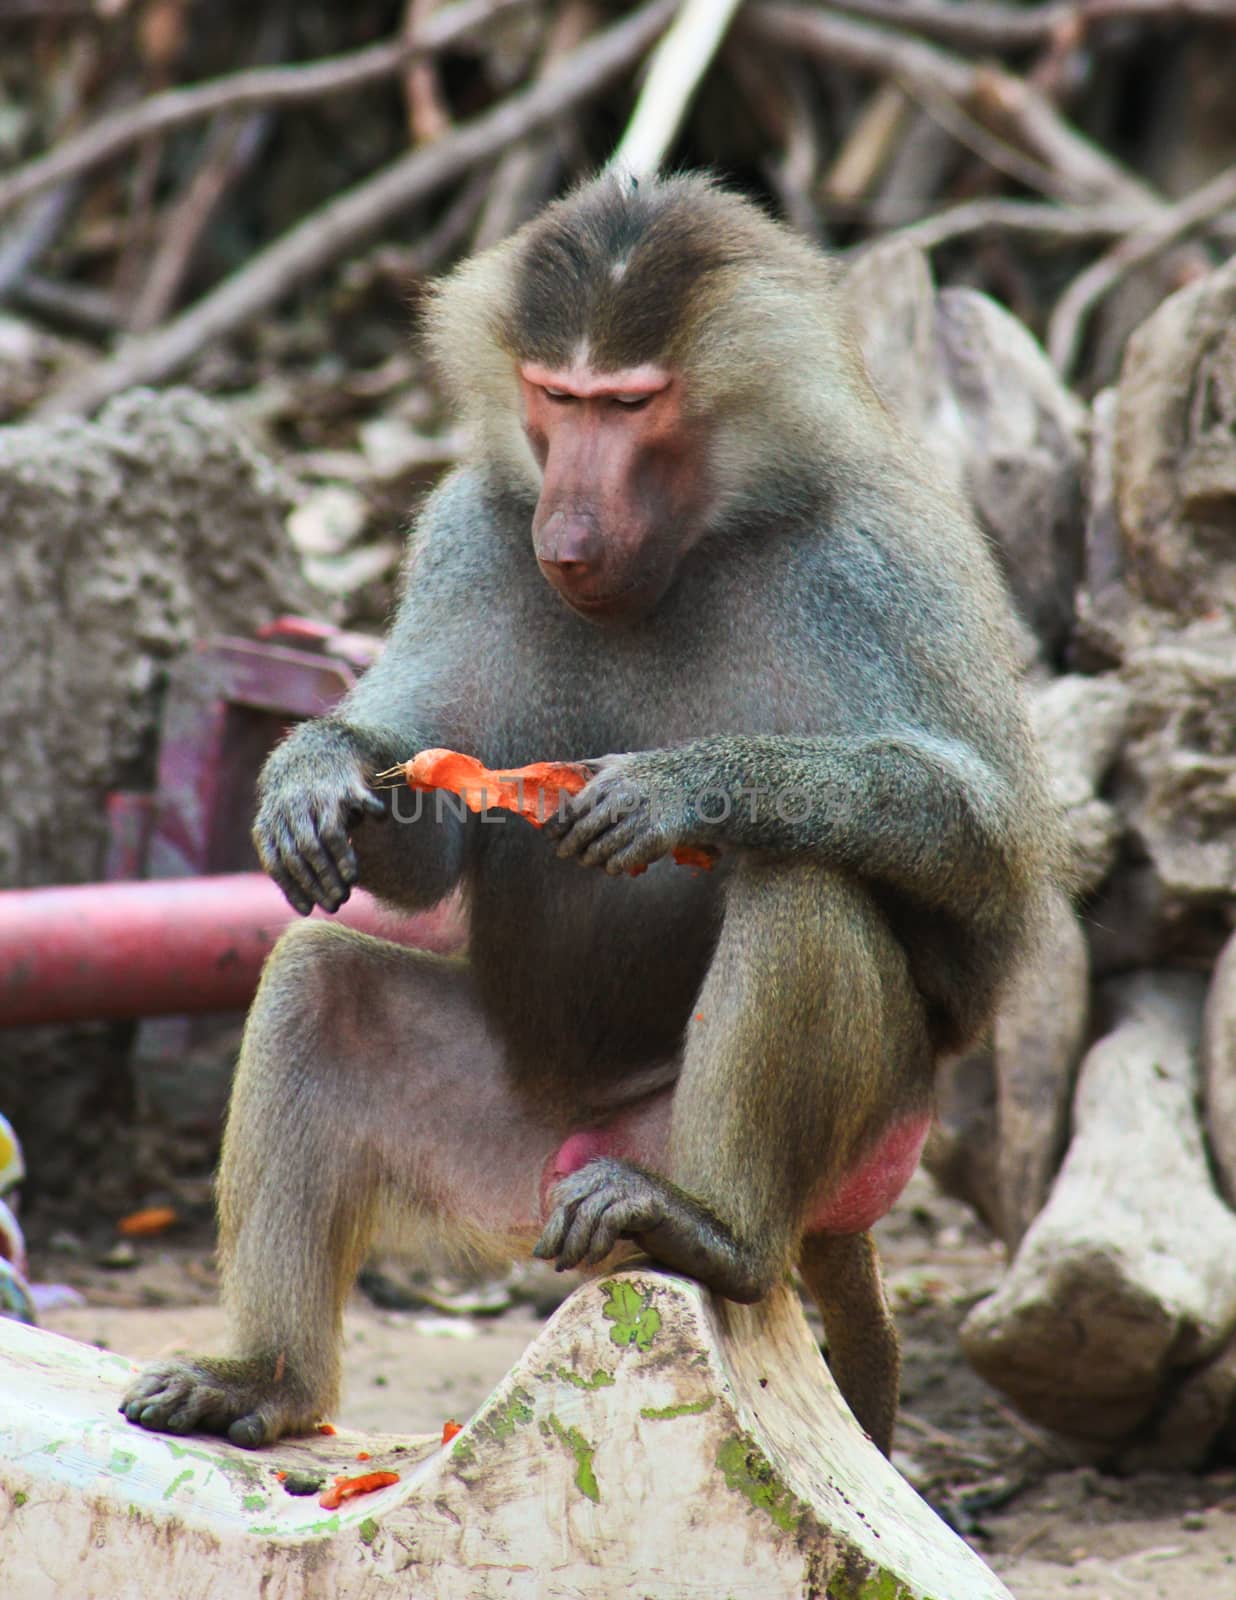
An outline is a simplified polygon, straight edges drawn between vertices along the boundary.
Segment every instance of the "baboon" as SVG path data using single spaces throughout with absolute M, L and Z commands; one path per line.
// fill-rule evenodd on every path
M 868 1230 L 910 1178 L 931 1118 L 934 1062 L 981 1031 L 1028 938 L 1061 854 L 1006 635 L 1006 602 L 981 536 L 873 391 L 844 312 L 835 264 L 754 207 L 699 175 L 639 183 L 604 175 L 450 276 L 427 312 L 431 352 L 472 432 L 472 455 L 429 499 L 411 535 L 404 592 L 382 656 L 333 713 L 295 729 L 264 766 L 255 836 L 261 860 L 299 912 L 337 909 L 357 882 L 399 908 L 427 908 L 462 887 L 470 910 L 467 958 L 437 958 L 316 920 L 289 929 L 270 957 L 246 1027 L 217 1183 L 223 1280 L 238 1342 L 232 1356 L 158 1362 L 138 1377 L 121 1408 L 133 1423 L 176 1432 L 210 1428 L 251 1447 L 312 1426 L 337 1399 L 342 1304 L 382 1214 L 393 1207 L 429 1235 L 478 1256 L 594 1265 L 630 1244 L 736 1301 L 755 1301 L 796 1264 L 821 1308 L 834 1374 L 856 1417 L 887 1452 L 897 1398 L 898 1347 Z M 432 745 L 462 750 L 501 770 L 540 760 L 585 761 L 595 775 L 547 827 L 409 804 L 373 790 L 374 774 Z M 691 873 L 668 858 L 683 845 L 716 849 L 715 870 Z

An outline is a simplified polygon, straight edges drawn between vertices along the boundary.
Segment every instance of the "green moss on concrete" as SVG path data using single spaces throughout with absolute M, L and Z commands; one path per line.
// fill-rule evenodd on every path
M 168 1450 L 173 1460 L 187 1459 L 200 1461 L 223 1474 L 237 1490 L 246 1491 L 262 1488 L 262 1467 L 255 1461 L 250 1461 L 234 1451 L 230 1453 L 177 1443 L 174 1439 L 160 1435 L 160 1441 Z
M 648 1420 L 670 1420 L 684 1416 L 701 1414 L 708 1411 L 715 1404 L 716 1396 L 709 1396 L 703 1400 L 658 1408 L 650 1407 L 641 1407 L 640 1416 Z
M 611 1330 L 611 1340 L 621 1346 L 635 1345 L 642 1352 L 648 1352 L 661 1329 L 661 1317 L 652 1305 L 652 1293 L 642 1294 L 629 1282 L 616 1280 L 602 1285 L 608 1297 L 602 1309 L 603 1316 L 614 1324 Z
M 559 1379 L 583 1391 L 592 1391 L 613 1386 L 616 1381 L 612 1375 L 602 1369 L 596 1369 L 589 1379 L 561 1365 L 550 1369 L 542 1375 L 545 1380 Z
M 548 1417 L 548 1424 L 554 1435 L 575 1457 L 577 1467 L 575 1482 L 580 1492 L 595 1503 L 600 1503 L 599 1487 L 592 1464 L 595 1448 L 576 1427 L 565 1427 L 555 1414 Z
M 825 1600 L 916 1600 L 914 1592 L 893 1574 L 885 1569 L 872 1569 L 867 1577 L 859 1578 L 848 1572 L 840 1572 L 833 1575 L 825 1592 Z
M 723 1473 L 728 1487 L 744 1495 L 754 1507 L 764 1513 L 781 1530 L 788 1533 L 797 1531 L 804 1507 L 778 1476 L 767 1459 L 748 1435 L 735 1435 L 724 1441 L 718 1453 L 717 1464 Z
M 507 1400 L 493 1407 L 474 1427 L 474 1432 L 479 1435 L 486 1435 L 501 1444 L 513 1435 L 517 1427 L 525 1426 L 533 1421 L 533 1397 L 522 1387 L 514 1390 Z
M 159 1436 L 159 1442 L 165 1445 L 173 1460 L 194 1459 L 204 1462 L 212 1466 L 216 1465 L 217 1459 L 216 1455 L 200 1447 L 188 1446 L 180 1444 L 170 1437 Z

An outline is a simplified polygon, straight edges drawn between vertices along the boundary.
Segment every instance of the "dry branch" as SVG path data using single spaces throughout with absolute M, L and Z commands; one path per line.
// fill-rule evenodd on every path
M 1079 29 L 1085 32 L 1097 25 L 1118 20 L 1236 23 L 1236 0 L 1056 0 L 1023 8 L 982 3 L 973 0 L 961 5 L 954 0 L 834 0 L 832 8 L 867 20 L 887 24 L 967 50 L 1000 52 L 1028 50 L 1051 44 L 1064 30 Z
M 410 279 L 427 277 L 461 246 L 473 227 L 490 193 L 490 174 L 482 171 L 473 173 L 462 187 L 443 216 L 431 230 L 421 236 L 413 247 L 404 253 L 402 260 L 403 273 Z
M 825 178 L 823 190 L 829 200 L 840 203 L 858 202 L 867 194 L 887 164 L 893 149 L 903 134 L 909 111 L 909 100 L 897 85 L 884 84 L 871 95 L 851 127 Z
M 95 19 L 98 15 L 97 0 L 3 0 L 0 10 L 0 24 L 40 23 L 50 20 L 62 20 Z
M 992 65 L 977 65 L 898 31 L 813 9 L 770 3 L 750 7 L 741 14 L 740 25 L 756 37 L 881 79 L 893 79 L 922 101 L 952 100 L 983 126 L 1012 143 L 1055 173 L 1058 181 L 1074 204 L 1114 199 L 1151 213 L 1160 203 L 1152 191 L 1070 125 L 1043 95 L 1019 78 Z
M 1124 236 L 1143 220 L 1143 213 L 1119 206 L 1096 208 L 1069 208 L 1037 202 L 990 198 L 964 202 L 895 229 L 896 235 L 928 251 L 966 235 L 987 232 L 1024 233 L 1047 241 L 1072 242 Z
M 30 267 L 34 266 L 55 240 L 76 198 L 77 185 L 66 184 L 30 202 L 15 226 L 9 229 L 0 248 L 0 300 L 6 298 Z
M 789 63 L 782 74 L 785 129 L 781 154 L 764 162 L 764 174 L 777 195 L 788 221 L 809 239 L 821 239 L 821 222 L 814 198 L 822 157 L 821 142 L 816 122 L 814 84 L 804 63 Z
M 230 188 L 247 168 L 261 143 L 265 118 L 257 112 L 244 119 L 219 118 L 211 131 L 201 164 L 173 209 L 128 321 L 130 332 L 143 333 L 159 324 L 173 307 L 202 236 Z
M 549 77 L 516 94 L 431 145 L 414 150 L 306 218 L 179 317 L 151 335 L 125 343 L 114 355 L 45 400 L 38 415 L 87 413 L 126 387 L 165 380 L 211 342 L 247 323 L 362 242 L 423 197 L 509 145 L 548 124 L 599 89 L 639 58 L 665 27 L 673 10 L 673 0 L 649 0 L 648 4 L 581 46 Z
M 1070 376 L 1077 357 L 1086 320 L 1097 304 L 1127 273 L 1153 259 L 1187 233 L 1236 205 L 1236 166 L 1223 172 L 1183 200 L 1159 211 L 1151 220 L 1143 222 L 1073 280 L 1058 302 L 1050 318 L 1047 335 L 1047 349 L 1060 374 Z
M 989 167 L 1038 192 L 1067 204 L 1075 196 L 1073 185 L 1067 181 L 1062 182 L 1053 169 L 1012 145 L 984 126 L 960 105 L 947 97 L 920 93 L 920 102 L 928 115 L 960 145 L 969 150 Z
M 9 298 L 15 306 L 54 326 L 59 325 L 94 339 L 112 336 L 122 324 L 122 311 L 111 293 L 84 285 L 67 283 L 28 271 L 12 287 Z
M 418 41 L 406 38 L 385 42 L 351 54 L 300 66 L 247 69 L 191 88 L 168 90 L 109 116 L 0 180 L 0 215 L 32 195 L 120 155 L 136 142 L 224 111 L 305 103 L 356 90 L 395 76 L 412 57 L 442 50 L 509 10 L 527 5 L 530 0 L 461 0 L 431 19 Z
M 417 145 L 431 142 L 444 134 L 452 124 L 435 64 L 421 52 L 408 62 L 404 71 L 404 88 L 411 142 Z M 437 0 L 407 0 L 402 29 L 403 39 L 412 41 L 422 39 L 432 22 Z
M 550 194 L 560 166 L 559 143 L 551 136 L 525 143 L 509 152 L 495 169 L 472 245 L 478 251 L 500 242 Z M 549 28 L 536 74 L 539 79 L 549 76 L 571 52 L 595 29 L 598 20 L 593 0 L 565 0 Z

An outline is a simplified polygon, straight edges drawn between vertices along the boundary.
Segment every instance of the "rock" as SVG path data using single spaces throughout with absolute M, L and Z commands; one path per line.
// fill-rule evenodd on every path
M 137 390 L 113 400 L 96 423 L 73 420 L 0 429 L 0 517 L 4 526 L 5 560 L 0 569 L 0 790 L 22 800 L 0 814 L 0 883 L 11 886 L 81 881 L 100 874 L 107 841 L 107 820 L 102 798 L 107 789 L 152 776 L 153 738 L 163 665 L 195 639 L 212 632 L 247 632 L 283 611 L 312 604 L 283 528 L 287 491 L 272 466 L 256 453 L 211 402 L 185 389 L 161 394 Z
M 950 488 L 963 492 L 963 469 L 956 429 L 946 426 L 943 416 L 950 403 L 937 360 L 936 294 L 927 255 L 907 241 L 894 238 L 878 242 L 861 253 L 848 270 L 845 285 L 864 358 L 876 388 L 888 406 L 927 447 Z
M 1089 445 L 1085 486 L 1086 506 L 1081 577 L 1075 598 L 1076 618 L 1070 653 L 1071 662 L 1085 671 L 1096 672 L 1119 664 L 1123 656 L 1123 627 L 1132 602 L 1125 581 L 1125 551 L 1115 504 L 1114 449 L 1116 390 L 1108 387 L 1095 396 L 1091 408 Z
M 1201 1066 L 1205 1121 L 1211 1152 L 1221 1189 L 1231 1205 L 1236 1206 L 1236 937 L 1232 937 L 1225 946 L 1212 974 L 1203 1021 Z
M 323 1488 L 326 1482 L 326 1477 L 324 1473 L 301 1469 L 293 1469 L 286 1472 L 281 1481 L 283 1490 L 289 1496 L 300 1497 L 316 1494 Z
M 364 529 L 368 516 L 368 505 L 365 497 L 355 489 L 340 483 L 331 483 L 313 489 L 302 498 L 287 519 L 287 532 L 294 546 L 303 556 L 336 557 L 347 551 Z
M 1016 606 L 1040 650 L 1050 657 L 1061 651 L 1072 625 L 1074 588 L 1080 571 L 1083 521 L 1082 485 L 1087 419 L 1086 408 L 1064 388 L 1044 352 L 1021 324 L 988 296 L 962 288 L 935 292 L 927 259 L 917 247 L 896 238 L 867 248 L 848 271 L 846 289 L 869 372 L 889 407 L 924 442 L 945 483 L 962 493 L 996 544 Z
M 1236 630 L 1213 623 L 1167 642 L 1132 653 L 1120 674 L 1131 693 L 1130 734 L 1122 759 L 1117 799 L 1129 825 L 1160 880 L 1166 897 L 1190 908 L 1205 908 L 1236 893 Z
M 1073 1084 L 1087 1034 L 1089 1018 L 1089 965 L 1086 941 L 1065 896 L 1055 897 L 1039 951 L 1011 986 L 1002 1003 L 988 1041 L 968 1055 L 943 1062 L 937 1077 L 936 1119 L 924 1154 L 924 1164 L 943 1191 L 970 1205 L 1013 1252 L 1047 1196 L 1064 1149 Z
M 43 327 L 4 311 L 0 313 L 0 421 L 7 421 L 21 413 L 40 399 L 53 378 L 83 363 L 89 356 L 88 346 L 72 343 L 50 333 Z
M 1144 973 L 1107 986 L 1115 1024 L 1083 1061 L 1073 1108 L 1074 1136 L 1047 1204 L 1032 1225 L 999 1289 L 970 1312 L 960 1335 L 972 1364 L 1033 1422 L 1054 1429 L 1099 1458 L 1117 1458 L 1185 1381 L 1213 1360 L 1236 1332 L 1236 1218 L 1215 1192 L 1196 1115 L 1197 1050 L 1204 984 L 1192 974 Z
M 139 1257 L 135 1246 L 127 1240 L 119 1240 L 98 1258 L 98 1264 L 106 1268 L 116 1270 L 131 1270 L 138 1265 Z
M 1122 1472 L 1155 1471 L 1197 1471 L 1207 1465 L 1215 1454 L 1230 1458 L 1233 1441 L 1230 1437 L 1236 1400 L 1236 1339 L 1232 1339 L 1215 1357 L 1188 1373 L 1172 1391 L 1146 1431 L 1132 1444 L 1121 1450 L 1113 1462 Z
M 1032 689 L 1028 695 L 1031 721 L 1041 745 L 1055 796 L 1060 806 L 1068 808 L 1091 800 L 1103 785 L 1124 742 L 1132 701 L 1131 689 L 1116 676 L 1092 677 L 1073 674 L 1056 678 L 1044 686 Z
M 1116 861 L 1123 825 L 1114 807 L 1098 795 L 1124 742 L 1132 701 L 1131 691 L 1119 678 L 1068 675 L 1030 689 L 1028 697 L 1031 719 L 1043 750 L 1055 800 L 1062 810 L 1071 843 L 1075 892 L 1084 897 L 1093 894 Z
M 1185 618 L 1218 609 L 1236 616 L 1236 262 L 1232 261 L 1168 298 L 1129 339 L 1118 386 L 1114 450 L 1116 500 L 1130 582 L 1136 594 Z
M 1231 930 L 1231 911 L 1221 902 L 1202 911 L 1169 897 L 1155 869 L 1144 860 L 1123 856 L 1093 901 L 1087 907 L 1084 920 L 1090 946 L 1092 972 L 1096 980 L 1154 965 L 1206 969 L 1212 964 Z
M 1120 665 L 1132 647 L 1153 643 L 1163 631 L 1163 615 L 1134 594 L 1127 581 L 1127 553 L 1116 507 L 1114 465 L 1117 396 L 1114 387 L 1102 390 L 1093 400 L 1085 489 L 1086 511 L 1081 575 L 1075 597 L 1075 624 L 1067 655 L 1070 665 L 1086 673 L 1100 673 Z
M 945 1059 L 938 1069 L 936 1085 L 936 1114 L 923 1154 L 923 1165 L 944 1193 L 969 1205 L 995 1234 L 1001 1234 L 1000 1195 L 1000 1149 L 998 1136 L 996 1074 L 990 1041 L 965 1056 Z
M 1083 523 L 1082 481 L 1088 421 L 1085 407 L 1064 387 L 1045 353 L 1021 323 L 989 297 L 960 287 L 941 291 L 937 299 L 937 336 L 941 369 L 953 403 L 948 412 L 964 467 L 970 497 L 978 518 L 996 544 L 1014 600 L 1050 658 L 1061 651 L 1072 628 L 1075 589 L 1081 569 Z
M 1124 824 L 1115 807 L 1105 800 L 1094 799 L 1068 809 L 1066 820 L 1069 833 L 1071 882 L 1074 891 L 1080 899 L 1088 900 L 1108 877 L 1118 859 Z
M 996 1126 L 999 1153 L 998 1176 L 999 1234 L 1012 1254 L 1046 1200 L 1066 1144 L 1073 1084 L 1088 1034 L 1090 985 L 1088 947 L 1071 907 L 1063 895 L 1054 897 L 1039 951 L 1006 994 L 994 1024 L 994 1069 L 997 1095 Z
M 333 555 L 312 556 L 306 557 L 305 568 L 307 576 L 325 595 L 349 596 L 369 585 L 393 575 L 403 555 L 403 545 L 395 540 L 382 540 Z
M 106 794 L 112 789 L 148 787 L 154 778 L 155 732 L 168 664 L 194 640 L 216 632 L 246 634 L 281 613 L 314 607 L 283 526 L 289 500 L 283 479 L 214 403 L 188 390 L 138 391 L 114 399 L 94 423 L 73 419 L 0 429 L 0 520 L 5 550 L 0 566 L 0 776 L 0 885 L 11 887 L 87 881 L 101 876 L 109 840 Z M 131 1029 L 95 1027 L 7 1031 L 0 1057 L 0 1103 L 21 1125 L 43 1198 L 66 1192 L 97 1166 L 112 1132 L 127 1138 L 132 1122 L 131 1086 L 121 1067 Z M 105 1165 L 123 1172 L 114 1149 Z
M 432 476 L 455 465 L 466 452 L 466 438 L 462 430 L 453 430 L 439 436 L 429 436 L 405 418 L 395 415 L 385 415 L 361 423 L 357 431 L 358 441 L 371 474 L 380 481 L 394 481 L 426 475 Z

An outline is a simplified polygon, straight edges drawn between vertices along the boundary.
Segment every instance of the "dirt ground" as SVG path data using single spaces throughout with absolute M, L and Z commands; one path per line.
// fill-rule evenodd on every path
M 1236 1470 L 1191 1476 L 1147 1475 L 1120 1480 L 1072 1463 L 1020 1421 L 966 1365 L 955 1334 L 966 1310 L 992 1286 L 1001 1271 L 1001 1253 L 964 1209 L 944 1200 L 921 1174 L 881 1230 L 881 1244 L 904 1343 L 903 1400 L 896 1465 L 1002 1576 L 1017 1600 L 1217 1600 L 1236 1595 Z M 464 1422 L 531 1339 L 567 1284 L 549 1274 L 450 1299 L 451 1287 L 412 1291 L 423 1303 L 410 1309 L 381 1309 L 358 1291 L 347 1316 L 344 1393 L 338 1421 L 361 1429 L 435 1433 L 449 1417 Z M 73 1284 L 87 1294 L 87 1306 L 46 1313 L 45 1326 L 141 1359 L 175 1350 L 219 1348 L 224 1334 L 207 1226 L 200 1225 L 114 1252 L 114 1238 L 61 1234 L 33 1254 L 37 1277 Z M 376 1287 L 380 1298 L 408 1297 L 409 1281 L 392 1268 Z M 110 1252 L 118 1264 L 100 1264 Z

